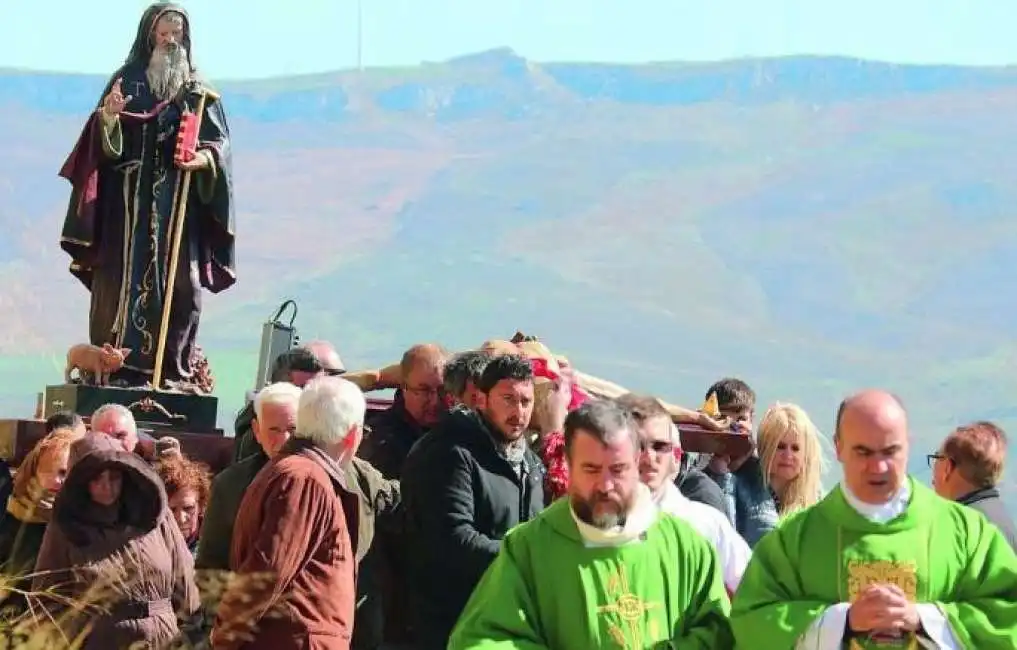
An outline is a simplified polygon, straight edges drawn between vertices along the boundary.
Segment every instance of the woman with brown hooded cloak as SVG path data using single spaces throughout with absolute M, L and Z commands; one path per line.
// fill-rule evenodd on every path
M 157 474 L 140 457 L 126 451 L 112 439 L 102 434 L 90 434 L 72 445 L 69 473 L 54 506 L 38 557 L 33 590 L 52 594 L 43 603 L 47 614 L 59 623 L 62 632 L 69 640 L 86 631 L 85 649 L 126 648 L 140 642 L 149 648 L 164 648 L 180 635 L 176 616 L 194 614 L 199 604 L 191 556 L 169 510 L 165 490 Z

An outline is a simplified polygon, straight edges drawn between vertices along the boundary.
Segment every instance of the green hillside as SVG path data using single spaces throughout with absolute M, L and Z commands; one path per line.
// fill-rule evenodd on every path
M 1013 341 L 1017 188 L 1013 184 L 1017 74 L 1008 69 L 928 68 L 810 57 L 697 65 L 609 66 L 537 64 L 500 51 L 426 67 L 222 85 L 233 123 L 240 283 L 224 295 L 207 296 L 201 339 L 217 375 L 223 423 L 230 421 L 252 379 L 261 324 L 283 298 L 299 301 L 301 336 L 334 340 L 352 367 L 389 362 L 413 341 L 436 340 L 457 348 L 520 330 L 538 334 L 589 372 L 693 406 L 709 383 L 722 375 L 740 375 L 758 389 L 762 407 L 777 400 L 801 402 L 827 432 L 842 396 L 864 386 L 884 386 L 901 394 L 912 412 L 916 463 L 961 421 L 988 417 L 1017 432 L 1017 346 Z M 91 104 L 96 79 L 0 74 L 0 118 L 16 114 L 21 128 L 0 135 L 8 157 L 1 162 L 0 227 L 16 235 L 0 240 L 0 303 L 8 317 L 0 332 L 0 407 L 14 415 L 32 411 L 35 393 L 61 377 L 63 349 L 84 337 L 87 300 L 55 245 L 67 186 L 53 176 Z M 58 81 L 68 94 L 52 100 Z

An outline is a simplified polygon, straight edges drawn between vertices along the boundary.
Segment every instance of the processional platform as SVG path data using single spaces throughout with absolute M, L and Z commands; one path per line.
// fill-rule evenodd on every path
M 126 388 L 72 383 L 46 386 L 35 418 L 0 418 L 0 458 L 15 466 L 19 465 L 27 453 L 45 434 L 45 419 L 59 411 L 71 411 L 81 416 L 87 421 L 97 408 L 108 403 L 120 404 L 132 412 L 140 432 L 156 439 L 171 436 L 179 441 L 184 454 L 193 459 L 208 464 L 214 473 L 228 466 L 232 460 L 235 442 L 233 438 L 224 436 L 223 431 L 217 427 L 218 398 L 211 395 L 156 391 L 150 389 Z
M 177 392 L 166 392 L 143 388 L 128 388 L 71 383 L 47 386 L 45 391 L 42 417 L 46 418 L 59 411 L 70 411 L 87 418 L 100 406 L 111 403 L 121 405 L 131 411 L 140 428 L 199 434 L 222 435 L 222 431 L 217 429 L 218 398 L 212 395 Z

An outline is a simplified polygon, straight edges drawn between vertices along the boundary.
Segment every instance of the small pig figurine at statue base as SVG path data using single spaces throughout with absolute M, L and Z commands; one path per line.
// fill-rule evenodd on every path
M 68 351 L 65 372 L 65 383 L 71 383 L 71 372 L 77 368 L 79 379 L 82 383 L 86 383 L 85 373 L 92 375 L 94 385 L 104 386 L 108 385 L 110 375 L 122 368 L 126 357 L 132 352 L 127 348 L 118 349 L 107 343 L 102 346 L 87 344 L 78 344 L 71 347 Z

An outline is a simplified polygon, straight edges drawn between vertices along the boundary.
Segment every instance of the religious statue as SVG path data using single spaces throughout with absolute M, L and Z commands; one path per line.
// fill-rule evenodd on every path
M 183 7 L 160 1 L 145 10 L 127 61 L 110 78 L 75 147 L 59 173 L 73 185 L 60 246 L 71 256 L 70 270 L 91 292 L 89 323 L 91 344 L 133 351 L 110 380 L 114 386 L 183 389 L 193 385 L 200 354 L 195 343 L 202 303 L 201 288 L 216 294 L 234 285 L 234 208 L 230 135 L 221 98 L 199 75 L 193 61 L 190 21 Z

